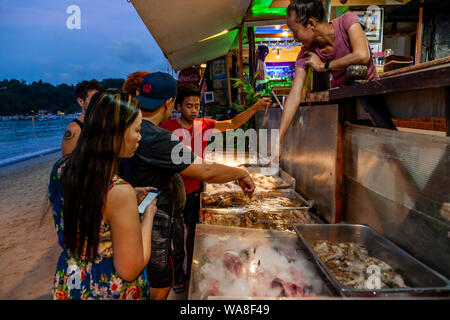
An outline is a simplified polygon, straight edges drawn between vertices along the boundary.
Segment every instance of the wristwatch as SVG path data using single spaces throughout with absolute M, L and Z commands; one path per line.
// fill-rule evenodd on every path
M 324 66 L 326 72 L 330 73 L 332 72 L 330 68 L 329 67 L 330 64 L 332 60 L 330 60 L 326 62 Z

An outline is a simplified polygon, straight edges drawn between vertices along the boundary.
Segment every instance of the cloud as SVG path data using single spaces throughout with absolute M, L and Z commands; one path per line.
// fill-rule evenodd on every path
M 86 68 L 82 66 L 78 65 L 69 64 L 69 66 L 71 69 L 72 73 L 77 74 L 75 75 L 85 76 L 86 74 Z
M 124 62 L 131 64 L 137 64 L 148 63 L 155 59 L 155 56 L 152 51 L 146 50 L 138 40 L 132 40 L 129 39 L 125 40 L 114 40 L 113 43 L 106 49 L 109 51 L 117 58 Z
M 59 78 L 61 82 L 66 83 L 70 82 L 72 80 L 72 76 L 68 73 L 66 72 L 62 72 L 64 73 L 60 73 Z
M 45 73 L 43 77 L 44 79 L 44 80 L 48 81 L 52 81 L 54 80 L 54 76 L 53 75 L 49 73 Z

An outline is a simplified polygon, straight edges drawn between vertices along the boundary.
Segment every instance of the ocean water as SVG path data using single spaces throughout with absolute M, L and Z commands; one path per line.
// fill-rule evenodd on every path
M 13 121 L 15 120 L 0 121 L 0 167 L 28 159 L 60 150 L 62 138 L 66 127 L 73 119 L 71 118 L 63 118 L 55 120 L 23 120 Z

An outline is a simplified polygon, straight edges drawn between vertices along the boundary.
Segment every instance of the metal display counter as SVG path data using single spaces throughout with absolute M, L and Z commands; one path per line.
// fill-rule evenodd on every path
M 450 275 L 450 70 L 450 57 L 429 64 L 412 67 L 407 70 L 397 70 L 383 77 L 378 81 L 330 90 L 326 92 L 310 94 L 301 105 L 285 137 L 289 143 L 283 143 L 281 167 L 296 179 L 296 191 L 315 201 L 314 210 L 330 223 L 342 222 L 368 225 L 420 261 L 449 279 Z M 447 125 L 446 132 L 447 137 L 399 131 L 394 128 L 386 129 L 376 125 L 392 123 L 391 117 L 404 118 L 427 117 L 445 117 Z M 268 120 L 264 128 L 272 129 L 279 128 L 282 109 L 270 109 Z M 262 128 L 264 112 L 257 114 L 257 127 Z

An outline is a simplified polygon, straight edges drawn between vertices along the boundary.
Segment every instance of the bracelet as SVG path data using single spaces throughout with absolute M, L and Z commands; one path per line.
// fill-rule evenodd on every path
M 324 66 L 326 72 L 331 73 L 332 71 L 329 66 L 332 61 L 333 60 L 330 60 L 326 62 Z

